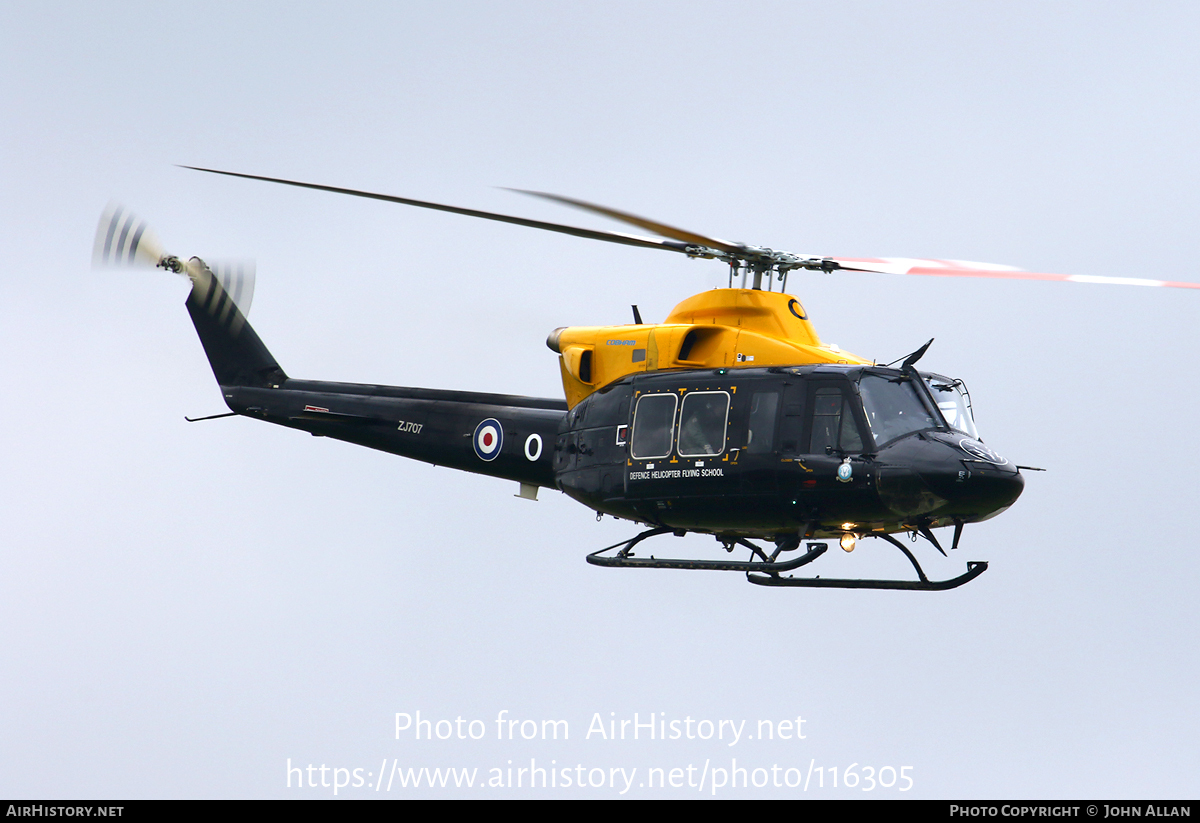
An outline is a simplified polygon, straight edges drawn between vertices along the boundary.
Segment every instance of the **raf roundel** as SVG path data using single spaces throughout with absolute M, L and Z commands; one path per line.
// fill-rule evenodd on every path
M 500 453 L 503 441 L 502 425 L 496 419 L 490 418 L 479 423 L 474 431 L 473 440 L 474 451 L 481 460 L 488 461 L 494 460 Z

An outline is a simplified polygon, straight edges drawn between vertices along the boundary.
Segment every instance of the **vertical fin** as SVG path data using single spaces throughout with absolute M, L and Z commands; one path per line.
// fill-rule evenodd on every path
M 194 284 L 186 304 L 218 383 L 223 386 L 275 387 L 288 378 L 254 330 L 246 321 L 245 314 L 253 294 L 253 266 L 246 264 L 218 264 L 211 268 L 198 258 L 192 258 L 187 265 L 187 273 Z

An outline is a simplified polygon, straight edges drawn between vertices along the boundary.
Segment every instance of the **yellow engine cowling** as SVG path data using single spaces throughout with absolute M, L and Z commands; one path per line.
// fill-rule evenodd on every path
M 872 362 L 821 343 L 798 300 L 784 293 L 744 289 L 717 289 L 692 296 L 675 307 L 662 324 L 559 328 L 552 332 L 546 344 L 559 355 L 566 402 L 570 408 L 596 390 L 632 373 L 672 369 L 727 368 L 833 363 L 866 364 Z

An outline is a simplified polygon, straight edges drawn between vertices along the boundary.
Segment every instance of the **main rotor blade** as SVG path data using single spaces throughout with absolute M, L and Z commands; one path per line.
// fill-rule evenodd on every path
M 304 182 L 182 165 L 181 168 L 241 178 L 268 182 L 408 205 L 562 233 L 580 237 L 638 247 L 667 250 L 687 254 L 686 244 L 659 240 L 621 233 L 594 230 L 465 208 L 371 192 Z
M 1010 266 L 954 260 L 895 258 L 804 257 L 747 246 L 694 233 L 614 209 L 559 195 L 519 189 L 508 189 L 574 207 L 646 229 L 671 239 L 662 240 L 627 234 L 589 229 L 360 190 L 185 165 L 179 167 L 210 173 L 372 199 L 474 217 L 630 246 L 664 250 L 696 256 L 723 259 L 765 261 L 780 270 L 825 268 L 820 261 L 829 261 L 842 270 L 949 277 L 975 277 L 1200 289 L 1200 283 L 1135 278 L 1026 272 Z
M 1004 265 L 952 260 L 896 258 L 834 258 L 828 258 L 839 264 L 840 269 L 869 272 L 950 277 L 971 277 L 1052 281 L 1120 285 L 1200 289 L 1200 283 L 1139 278 L 1086 275 L 1076 275 L 1030 272 Z
M 744 246 L 677 228 L 618 210 L 555 194 L 521 189 L 508 189 L 508 190 L 541 198 L 564 204 L 636 226 L 687 244 L 705 246 L 733 254 L 744 250 Z

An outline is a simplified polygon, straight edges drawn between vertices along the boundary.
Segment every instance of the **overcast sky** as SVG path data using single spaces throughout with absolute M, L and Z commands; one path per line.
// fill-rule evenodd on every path
M 711 796 L 720 770 L 763 769 L 765 787 L 716 788 L 717 797 L 1195 797 L 1200 787 L 1196 517 L 1199 293 L 1164 289 L 847 274 L 791 277 L 823 340 L 889 362 L 936 337 L 921 365 L 968 382 L 985 442 L 1017 463 L 1045 467 L 1006 514 L 970 528 L 950 561 L 918 548 L 932 576 L 954 576 L 967 560 L 990 560 L 990 571 L 962 589 L 941 593 L 761 589 L 736 574 L 596 569 L 583 556 L 634 532 L 546 489 L 535 503 L 515 498 L 516 484 L 441 469 L 240 418 L 192 424 L 182 419 L 225 410 L 184 308 L 186 282 L 165 273 L 90 270 L 94 223 L 110 198 L 145 216 L 175 254 L 258 259 L 258 286 L 249 320 L 292 377 L 561 396 L 558 365 L 542 341 L 555 326 L 628 323 L 631 302 L 653 323 L 688 295 L 725 282 L 721 265 L 420 210 L 183 171 L 178 163 L 307 180 L 617 230 L 621 227 L 497 188 L 558 191 L 703 232 L 801 253 L 984 260 L 1038 271 L 1199 281 L 1200 12 L 1187 3 L 445 3 L 372 4 L 11 4 L 0 9 L 0 372 L 5 387 L 0 412 L 0 797 L 332 797 L 335 767 L 354 781 L 338 797 L 628 797 Z M 477 786 L 511 763 L 513 788 L 414 788 L 379 782 L 381 767 L 476 769 Z M 904 557 L 875 541 L 822 561 L 825 576 L 905 575 Z M 635 716 L 691 724 L 694 740 L 604 740 L 590 725 Z M 395 717 L 486 723 L 482 739 L 415 740 Z M 570 739 L 496 740 L 500 712 L 509 720 L 567 720 Z M 559 785 L 514 788 L 532 759 Z M 682 786 L 649 787 L 649 769 L 677 769 Z M 897 784 L 844 786 L 849 766 Z M 691 536 L 659 550 L 706 552 L 711 541 Z M 776 787 L 792 767 L 809 785 Z M 703 741 L 704 719 L 724 735 Z

